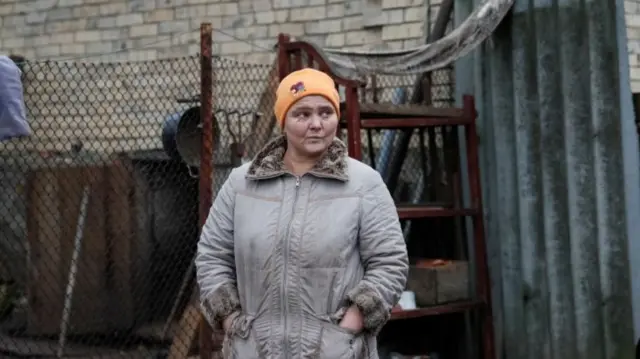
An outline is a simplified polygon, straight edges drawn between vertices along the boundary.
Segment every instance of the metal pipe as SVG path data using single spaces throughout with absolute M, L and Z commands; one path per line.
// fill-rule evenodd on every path
M 382 138 L 379 155 L 375 163 L 375 167 L 380 173 L 383 178 L 387 178 L 389 159 L 393 151 L 395 141 L 398 130 L 381 130 Z M 396 88 L 394 91 L 392 101 L 393 104 L 402 104 L 406 102 L 407 96 L 407 92 L 405 88 Z
M 69 326 L 72 305 L 72 301 L 76 280 L 78 263 L 79 263 L 83 237 L 88 208 L 90 189 L 89 185 L 83 188 L 82 196 L 74 240 L 73 250 L 71 259 L 67 285 L 65 293 L 63 312 L 61 323 L 61 328 L 59 338 L 58 348 L 56 354 L 56 358 L 62 358 L 64 355 L 64 350 L 66 342 L 67 331 Z
M 200 157 L 199 196 L 199 221 L 200 229 L 204 225 L 212 205 L 213 187 L 212 181 L 213 167 L 213 72 L 212 35 L 212 27 L 211 23 L 203 23 L 200 28 L 201 70 L 200 76 L 201 88 L 200 92 L 201 100 L 201 111 L 200 115 L 203 126 L 202 131 L 202 143 Z M 209 359 L 214 350 L 213 335 L 213 330 L 202 314 L 200 315 L 200 332 L 199 339 L 201 359 Z

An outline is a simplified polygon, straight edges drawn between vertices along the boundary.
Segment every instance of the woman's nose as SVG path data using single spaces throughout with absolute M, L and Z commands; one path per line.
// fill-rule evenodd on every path
M 313 114 L 310 123 L 310 128 L 319 129 L 322 127 L 322 120 L 320 116 L 316 114 Z

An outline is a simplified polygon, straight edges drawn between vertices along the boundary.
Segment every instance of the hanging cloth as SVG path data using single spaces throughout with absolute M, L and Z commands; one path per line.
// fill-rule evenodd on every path
M 13 138 L 26 136 L 30 135 L 31 131 L 26 116 L 26 110 L 24 100 L 23 89 L 20 70 L 13 60 L 6 56 L 0 56 L 0 141 L 4 141 Z

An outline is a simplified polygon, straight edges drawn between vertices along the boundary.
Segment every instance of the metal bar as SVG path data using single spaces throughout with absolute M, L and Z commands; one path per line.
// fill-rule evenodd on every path
M 463 110 L 459 108 L 451 108 L 453 107 L 442 108 L 419 104 L 405 105 L 405 94 L 395 95 L 392 104 L 378 103 L 380 104 L 370 103 L 363 103 L 361 106 L 361 116 L 369 118 L 386 118 L 390 115 L 400 118 L 421 118 L 425 117 L 446 118 L 458 118 L 464 115 Z
M 457 146 L 457 167 L 455 171 L 459 172 L 456 179 L 458 205 L 464 207 L 469 205 L 469 195 L 467 167 L 465 127 L 459 127 L 455 129 Z M 469 262 L 469 288 L 476 288 L 476 265 L 474 256 L 475 246 L 473 234 L 473 225 L 472 218 L 468 217 L 459 221 L 460 228 L 455 232 L 463 237 L 465 256 Z M 478 316 L 465 313 L 465 357 L 478 359 L 480 355 L 481 339 L 477 334 L 477 320 Z M 480 50 L 476 50 L 474 53 L 457 60 L 454 65 L 453 79 L 474 79 L 473 62 Z M 453 21 L 455 27 L 466 20 L 469 14 L 473 12 L 473 0 L 456 0 L 453 12 Z M 454 87 L 454 97 L 456 106 L 461 104 L 463 94 L 474 93 L 475 84 L 472 80 L 458 81 Z
M 474 208 L 453 208 L 430 206 L 421 206 L 409 205 L 405 207 L 400 204 L 397 207 L 397 211 L 400 219 L 404 220 L 409 219 L 417 219 L 441 217 L 450 217 L 473 216 L 478 215 L 480 211 Z
M 302 69 L 303 67 L 302 63 L 303 63 L 302 55 L 302 51 L 300 50 L 298 50 L 293 53 L 294 61 L 294 69 L 292 70 L 296 71 Z
M 200 156 L 199 195 L 199 219 L 200 229 L 204 225 L 212 205 L 213 187 L 212 179 L 213 169 L 213 89 L 213 65 L 212 42 L 212 27 L 211 23 L 202 23 L 200 31 L 201 67 L 200 79 L 201 77 L 201 102 L 200 115 L 203 127 L 202 130 L 202 143 Z M 213 329 L 201 313 L 199 342 L 200 346 L 200 359 L 209 359 L 214 350 L 213 335 Z
M 374 146 L 373 138 L 374 134 L 373 129 L 366 129 L 368 145 L 369 159 L 371 166 L 378 171 L 378 167 L 376 165 L 376 152 Z M 377 77 L 374 73 L 370 77 L 371 85 L 372 103 L 379 103 L 377 84 Z M 365 88 L 363 97 L 366 99 L 366 90 Z M 360 112 L 360 118 L 363 116 Z
M 278 58 L 278 73 L 280 81 L 288 75 L 291 67 L 290 62 L 290 58 L 288 50 L 288 45 L 290 41 L 290 37 L 284 34 L 280 34 L 278 38 L 278 52 L 277 56 Z
M 345 88 L 346 96 L 347 110 L 346 119 L 351 125 L 347 127 L 347 131 L 348 151 L 350 156 L 358 160 L 362 159 L 361 133 L 360 112 L 358 97 L 358 87 L 349 86 Z
M 486 246 L 484 219 L 481 211 L 473 217 L 474 229 L 473 227 L 475 241 L 474 252 L 475 260 L 477 269 L 476 273 L 476 291 L 478 299 L 485 303 L 481 317 L 481 325 L 484 359 L 495 359 L 493 319 L 491 304 L 491 291 Z M 475 123 L 466 126 L 467 156 L 467 161 L 468 175 L 471 205 L 475 208 L 482 209 L 482 200 L 478 150 L 479 148 L 477 131 Z M 466 95 L 463 99 L 463 107 L 468 117 L 475 120 L 477 116 L 473 97 Z
M 83 191 L 74 240 L 73 250 L 70 265 L 66 290 L 59 338 L 59 342 L 56 354 L 56 358 L 63 358 L 66 341 L 67 332 L 69 325 L 72 303 L 77 274 L 77 269 L 80 258 L 85 225 L 88 209 L 90 190 L 89 186 L 85 184 Z
M 482 309 L 485 305 L 485 303 L 478 301 L 463 301 L 454 303 L 410 310 L 405 310 L 392 313 L 390 320 L 394 320 L 414 318 L 429 316 L 464 312 L 475 309 Z
M 397 132 L 392 130 L 381 130 L 382 142 L 380 146 L 379 156 L 376 160 L 376 168 L 384 179 L 388 177 L 388 170 L 389 158 L 392 154 Z M 392 104 L 398 105 L 406 102 L 407 94 L 406 88 L 399 87 L 394 90 L 392 101 Z M 363 107 L 361 103 L 360 117 L 363 117 Z
M 454 119 L 450 118 L 396 118 L 374 119 L 365 119 L 360 120 L 361 124 L 361 128 L 371 129 L 375 128 L 384 129 L 407 128 L 413 129 L 423 127 L 452 126 L 465 125 L 470 123 L 467 118 Z
M 318 66 L 317 62 L 315 62 L 313 57 L 308 54 L 306 59 L 307 63 L 307 67 L 316 69 Z

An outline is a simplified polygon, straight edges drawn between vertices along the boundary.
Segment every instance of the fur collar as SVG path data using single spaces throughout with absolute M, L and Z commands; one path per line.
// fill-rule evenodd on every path
M 284 174 L 288 172 L 285 168 L 283 159 L 286 148 L 286 139 L 283 134 L 268 143 L 255 157 L 247 171 L 246 178 L 257 180 L 276 177 Z M 345 144 L 339 138 L 335 138 L 329 146 L 326 153 L 312 169 L 309 173 L 318 177 L 331 178 L 343 181 L 348 181 L 347 164 L 347 152 Z

